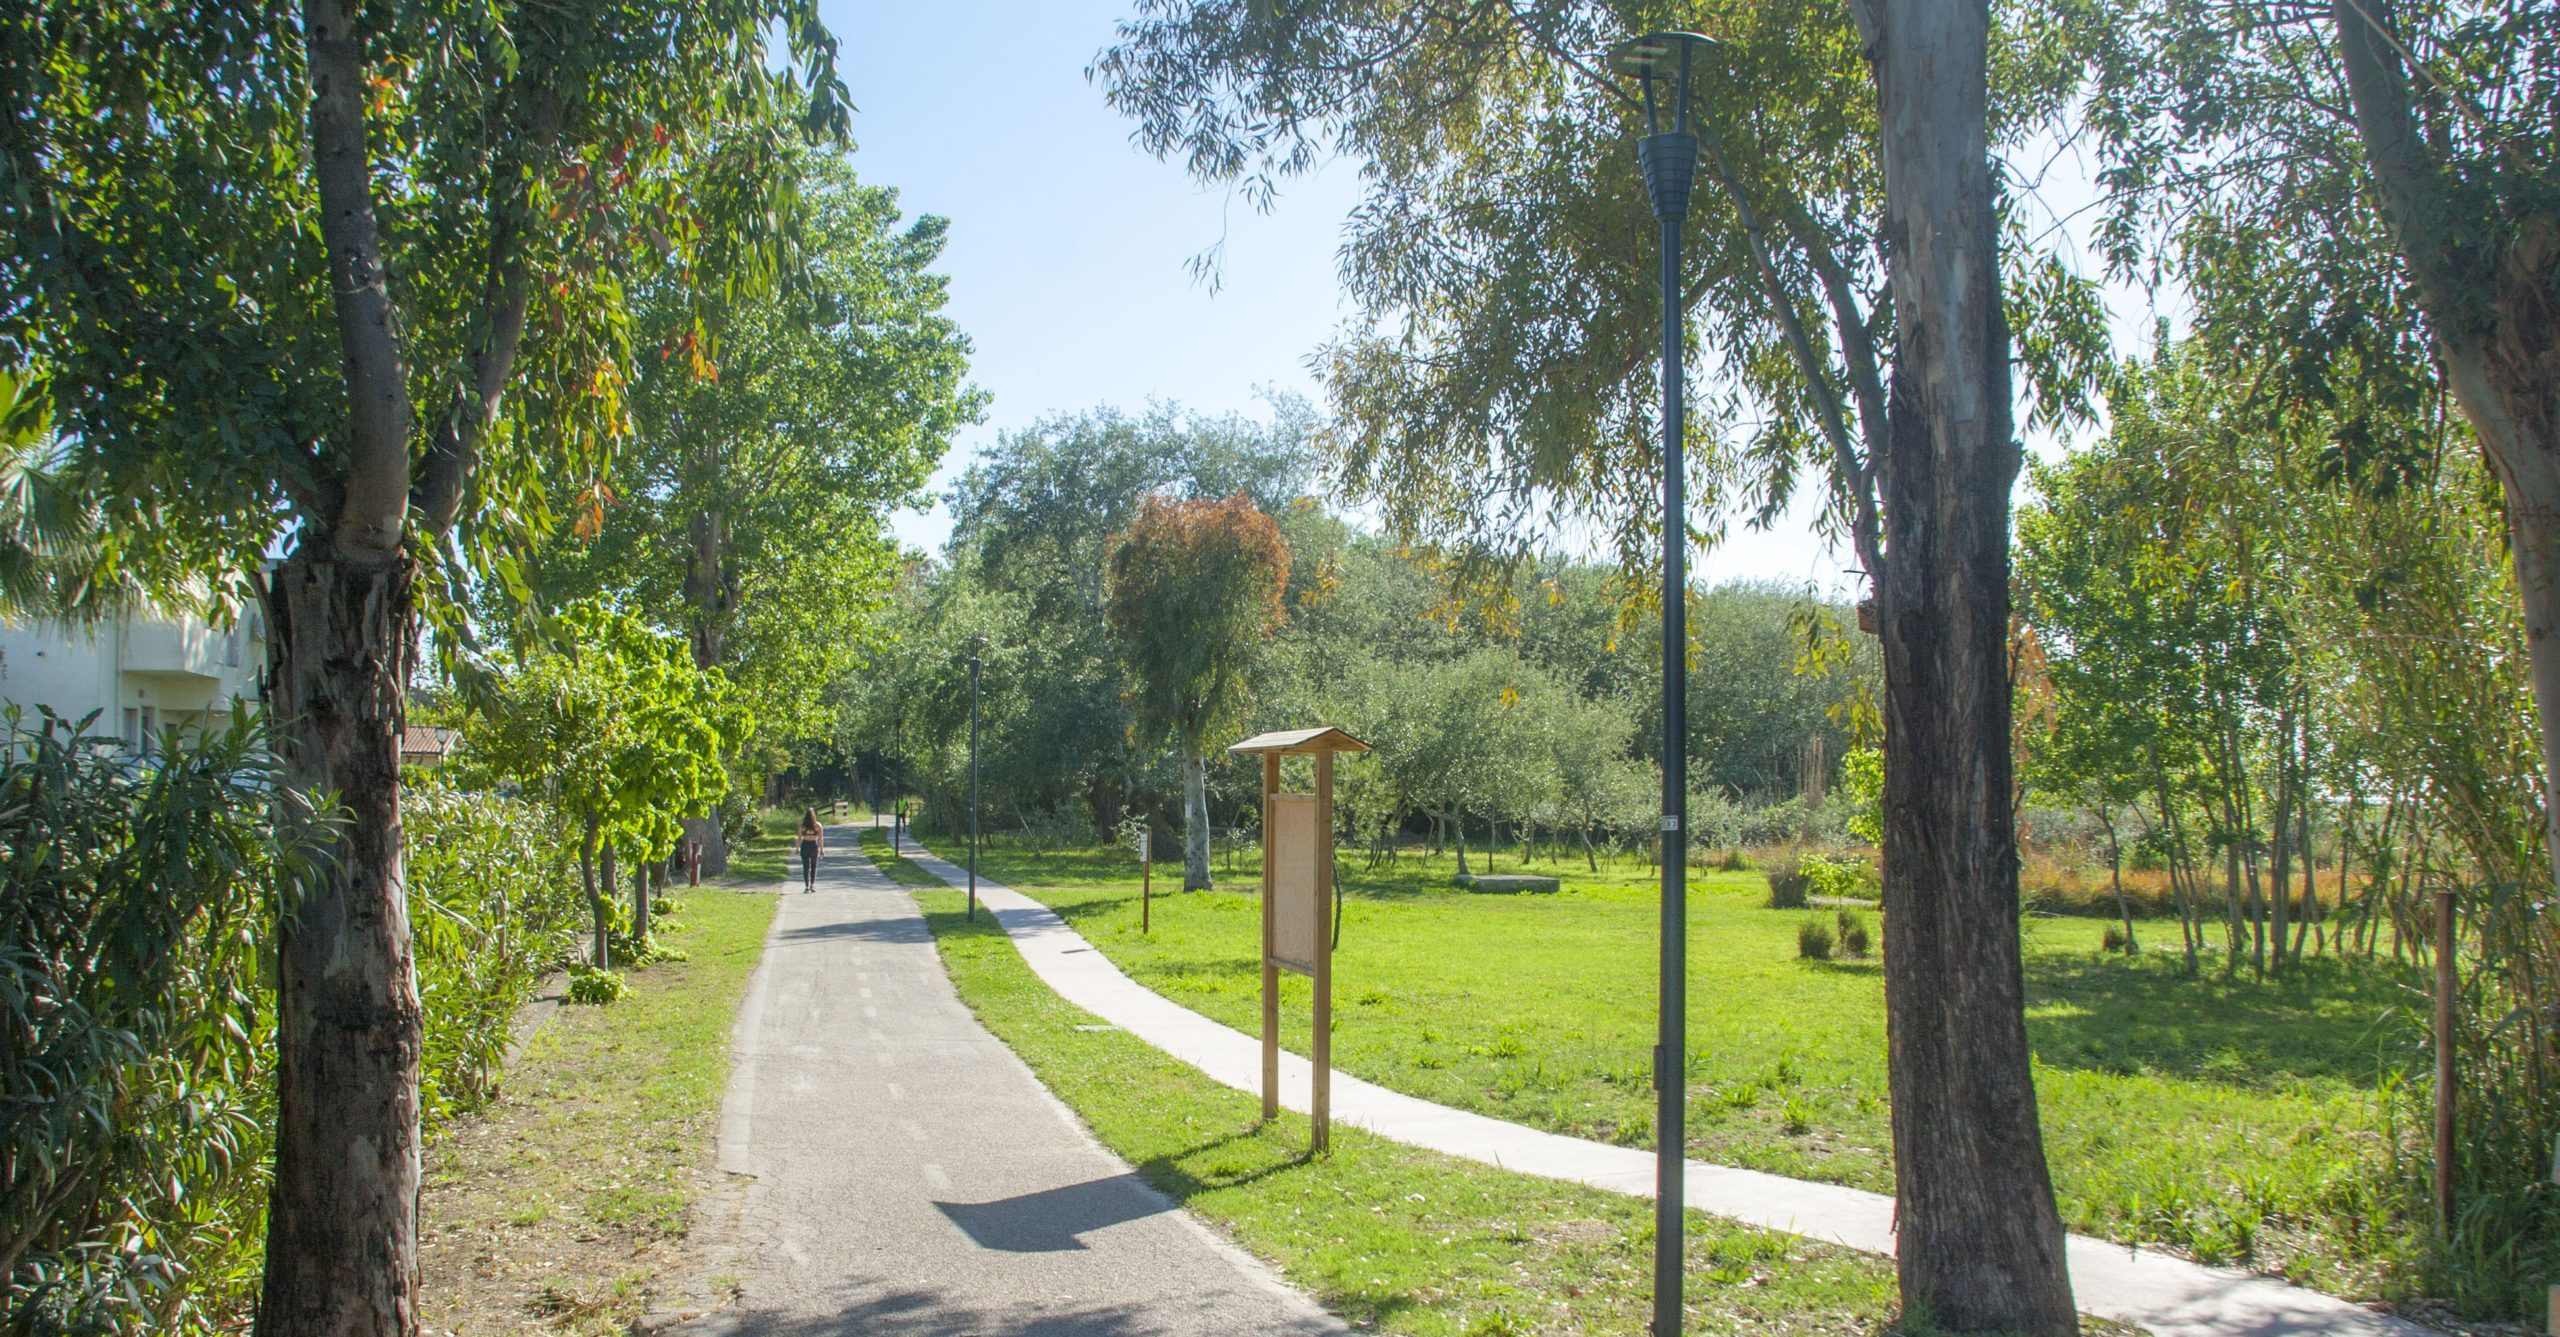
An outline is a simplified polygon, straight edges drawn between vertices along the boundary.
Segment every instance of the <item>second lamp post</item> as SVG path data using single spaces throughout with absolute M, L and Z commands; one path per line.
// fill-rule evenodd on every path
M 1657 1176 L 1653 1337 L 1678 1337 L 1682 1329 L 1685 1204 L 1685 971 L 1686 967 L 1685 672 L 1686 512 L 1684 446 L 1685 302 L 1682 295 L 1681 230 L 1688 211 L 1699 154 L 1699 139 L 1689 128 L 1691 80 L 1715 45 L 1711 39 L 1690 32 L 1658 32 L 1621 44 L 1612 53 L 1615 68 L 1639 81 L 1647 133 L 1638 146 L 1639 163 L 1660 234 L 1662 452 L 1662 764 L 1658 1034 L 1653 1063 L 1656 1092 Z M 1664 100 L 1670 102 L 1669 127 L 1665 128 Z

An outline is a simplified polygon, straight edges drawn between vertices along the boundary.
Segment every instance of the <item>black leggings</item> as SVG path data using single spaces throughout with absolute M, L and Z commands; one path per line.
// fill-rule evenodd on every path
M 799 850 L 803 873 L 804 883 L 813 881 L 815 868 L 820 854 L 820 845 L 818 841 L 804 840 L 799 843 Z

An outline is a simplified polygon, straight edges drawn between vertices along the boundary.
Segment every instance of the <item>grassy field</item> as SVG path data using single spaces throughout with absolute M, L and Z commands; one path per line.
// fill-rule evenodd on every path
M 2030 918 L 2025 923 L 2031 1034 L 2046 1144 L 2067 1223 L 2092 1235 L 2167 1245 L 2206 1261 L 2248 1265 L 2355 1299 L 2397 1295 L 2418 1245 L 2390 1164 L 2399 1129 L 2383 1056 L 2392 1051 L 2384 1018 L 2412 997 L 2383 973 L 2318 961 L 2282 984 L 2188 980 L 2166 955 L 2129 959 L 2098 950 L 2103 920 Z M 1476 896 L 1449 887 L 1454 860 L 1410 853 L 1380 875 L 1347 858 L 1333 1053 L 1340 1068 L 1418 1096 L 1573 1135 L 1644 1145 L 1651 1137 L 1647 1067 L 1654 992 L 1654 873 L 1632 863 L 1589 875 L 1578 863 L 1537 865 L 1566 883 L 1558 895 Z M 1692 877 L 1688 1148 L 1702 1159 L 1889 1192 L 1892 1178 L 1879 966 L 1873 961 L 1800 961 L 1795 937 L 1808 912 L 1764 909 L 1765 879 L 1747 870 Z M 1136 979 L 1179 1002 L 1248 1032 L 1256 1027 L 1258 907 L 1250 858 L 1214 892 L 1158 897 L 1152 936 L 1139 935 L 1136 867 L 1122 850 L 1032 853 L 997 840 L 980 861 L 991 877 L 1046 902 Z M 1305 980 L 1284 975 L 1286 1043 L 1305 1053 Z M 2175 946 L 2174 924 L 2145 925 L 2147 946 Z
M 1259 1127 L 1257 1102 L 1072 1007 L 1036 978 L 990 920 L 963 921 L 959 893 L 929 889 L 917 895 L 963 998 L 1109 1146 L 1149 1180 L 1362 1330 L 1441 1337 L 1523 1337 L 1530 1333 L 1624 1333 L 1643 1329 L 1649 1294 L 1651 1208 L 1640 1200 L 1481 1167 L 1337 1127 L 1330 1156 L 1308 1159 L 1306 1121 L 1295 1114 Z M 1779 1234 L 1751 1230 L 1692 1213 L 1687 1256 L 1691 1279 L 1689 1331 L 1702 1333 L 1881 1334 L 1892 1326 L 1894 1286 L 1889 1262 Z M 866 840 L 895 879 L 911 887 L 941 884 Z
M 710 1164 L 711 1136 L 730 1069 L 730 1028 L 777 903 L 772 896 L 698 888 L 680 895 L 681 913 L 659 921 L 661 939 L 690 958 L 654 964 L 629 974 L 630 992 L 609 1007 L 563 1007 L 550 1018 L 509 1073 L 504 1096 L 486 1112 L 451 1125 L 427 1148 L 421 1231 L 425 1322 L 434 1330 L 468 1334 L 539 1330 L 618 1335 L 649 1309 L 669 1303 L 673 1284 L 699 1271 L 691 1212 L 718 1179 Z

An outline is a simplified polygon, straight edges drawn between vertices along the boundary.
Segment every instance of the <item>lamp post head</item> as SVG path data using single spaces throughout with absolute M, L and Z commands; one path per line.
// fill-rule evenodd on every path
M 1699 148 L 1698 139 L 1689 129 L 1690 93 L 1695 82 L 1715 56 L 1719 42 L 1698 33 L 1682 31 L 1655 32 L 1620 43 L 1610 50 L 1612 68 L 1638 81 L 1646 116 L 1647 134 L 1637 148 L 1654 214 L 1665 221 L 1685 218 L 1692 189 Z M 1663 103 L 1671 107 L 1671 127 L 1663 126 Z

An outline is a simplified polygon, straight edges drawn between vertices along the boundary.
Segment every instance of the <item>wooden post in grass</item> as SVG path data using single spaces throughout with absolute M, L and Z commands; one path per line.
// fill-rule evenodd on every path
M 1151 932 L 1151 829 L 1142 828 L 1138 836 L 1138 851 L 1142 867 L 1142 935 Z
M 1266 1123 L 1277 1118 L 1279 1107 L 1278 1082 L 1279 1056 L 1278 964 L 1271 953 L 1275 930 L 1275 863 L 1268 851 L 1281 768 L 1281 757 L 1275 753 L 1263 757 L 1261 827 L 1266 847 L 1261 869 L 1261 927 L 1260 1014 L 1262 1047 L 1262 1118 Z
M 1311 1043 L 1311 1151 L 1329 1150 L 1330 1100 L 1331 948 L 1328 911 L 1332 890 L 1333 791 L 1336 753 L 1370 751 L 1370 746 L 1341 730 L 1329 727 L 1262 734 L 1230 747 L 1231 754 L 1260 756 L 1263 760 L 1262 845 L 1263 940 L 1262 959 L 1263 1118 L 1276 1119 L 1279 1107 L 1279 972 L 1284 969 L 1310 976 L 1313 996 Z M 1282 761 L 1288 755 L 1310 755 L 1316 772 L 1314 793 L 1281 793 Z
M 1313 1073 L 1311 1099 L 1312 1150 L 1321 1153 L 1329 1150 L 1330 1088 L 1331 970 L 1332 951 L 1327 910 L 1331 903 L 1334 754 L 1328 751 L 1316 754 L 1313 806 L 1317 831 L 1312 858 L 1315 872 L 1311 930 L 1313 944 L 1311 1054 Z
M 2454 893 L 2450 887 L 2440 888 L 2435 894 L 2435 977 L 2434 1024 L 2436 1056 L 2434 1197 L 2441 1230 L 2449 1239 L 2455 1218 L 2454 1157 L 2455 1117 L 2454 994 L 2456 986 L 2455 953 L 2456 939 Z

